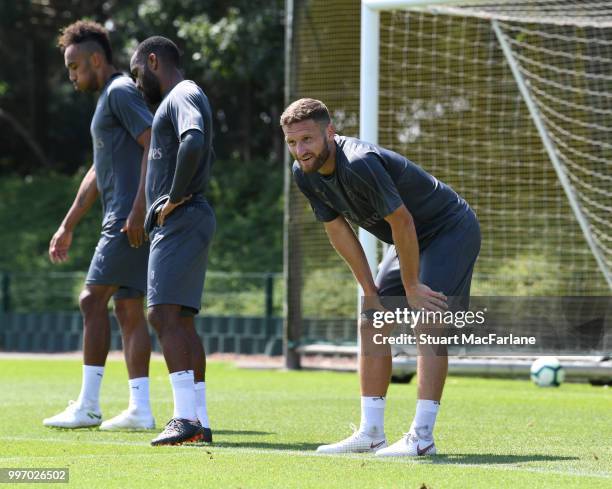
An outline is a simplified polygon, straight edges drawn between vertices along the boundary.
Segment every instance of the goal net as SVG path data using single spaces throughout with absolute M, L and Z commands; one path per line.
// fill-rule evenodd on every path
M 601 295 L 610 293 L 612 261 L 612 11 L 612 1 L 519 0 L 490 2 L 411 2 L 367 0 L 363 3 L 377 16 L 377 60 L 365 70 L 378 74 L 377 88 L 361 96 L 376 98 L 376 134 L 363 137 L 404 155 L 458 191 L 476 211 L 482 227 L 482 248 L 473 279 L 472 295 Z M 327 103 L 343 135 L 359 136 L 359 65 L 359 2 L 343 0 L 294 1 L 290 99 L 306 96 L 320 98 Z M 346 273 L 311 216 L 307 205 L 293 186 L 291 194 L 293 231 L 301 233 L 299 248 L 289 250 L 289 265 L 300 269 L 300 291 L 288 294 L 290 302 L 316 296 L 326 304 L 356 295 L 354 287 L 347 291 L 347 280 L 332 280 L 329 272 Z M 308 313 L 321 316 L 325 307 L 314 308 Z M 327 280 L 312 280 L 317 275 Z

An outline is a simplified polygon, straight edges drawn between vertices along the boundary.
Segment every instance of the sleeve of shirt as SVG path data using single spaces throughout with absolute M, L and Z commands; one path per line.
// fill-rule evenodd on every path
M 147 129 L 151 127 L 153 117 L 146 104 L 141 94 L 135 86 L 124 85 L 120 85 L 113 88 L 109 94 L 109 101 L 110 109 L 120 122 L 123 127 L 129 132 L 133 139 L 137 140 L 140 135 Z
M 200 108 L 197 102 L 198 94 L 190 91 L 183 91 L 176 96 L 168 106 L 168 112 L 176 133 L 177 139 L 180 141 L 185 133 L 190 130 L 198 130 L 205 135 L 204 119 Z
M 379 156 L 373 153 L 368 153 L 365 157 L 352 162 L 350 168 L 352 184 L 357 192 L 364 196 L 371 204 L 379 215 L 383 218 L 389 215 L 401 206 L 403 203 L 396 186 L 389 174 L 384 167 Z
M 294 179 L 299 189 L 308 200 L 317 220 L 321 222 L 328 222 L 336 219 L 340 214 L 317 197 L 310 187 L 303 179 L 303 177 L 298 170 L 294 166 L 293 171 Z

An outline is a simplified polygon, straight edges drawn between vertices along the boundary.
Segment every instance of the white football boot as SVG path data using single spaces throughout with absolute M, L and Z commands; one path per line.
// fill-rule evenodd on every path
M 375 455 L 379 457 L 397 457 L 404 456 L 413 457 L 435 455 L 436 453 L 436 448 L 433 438 L 426 440 L 422 439 L 411 433 L 406 433 L 399 441 L 385 448 L 378 450 Z
M 361 431 L 354 430 L 353 435 L 337 443 L 319 446 L 316 451 L 319 453 L 331 454 L 348 453 L 361 453 L 374 452 L 379 449 L 383 448 L 387 446 L 386 438 L 384 434 L 371 435 Z
M 69 401 L 68 407 L 60 413 L 52 417 L 43 420 L 43 426 L 62 428 L 73 428 L 92 427 L 100 425 L 103 416 L 99 410 L 93 410 L 80 405 L 73 401 Z
M 141 413 L 137 410 L 128 408 L 116 416 L 103 422 L 100 426 L 100 430 L 106 431 L 135 430 L 146 430 L 155 428 L 155 421 L 151 413 Z

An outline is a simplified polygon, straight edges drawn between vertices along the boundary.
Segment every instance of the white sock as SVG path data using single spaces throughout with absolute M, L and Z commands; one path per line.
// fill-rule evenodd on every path
M 82 382 L 81 390 L 78 398 L 76 402 L 79 406 L 84 406 L 92 410 L 98 411 L 100 410 L 99 401 L 99 395 L 105 367 L 101 366 L 95 366 L 83 365 Z
M 203 427 L 208 428 L 210 427 L 210 424 L 207 411 L 206 396 L 206 382 L 198 382 L 194 384 L 195 398 L 195 405 L 197 417 Z
M 421 439 L 428 440 L 432 438 L 437 415 L 440 405 L 439 401 L 417 399 L 416 413 L 409 431 L 415 434 Z
M 168 375 L 172 384 L 174 403 L 174 409 L 173 418 L 180 418 L 195 421 L 197 418 L 195 410 L 195 402 L 194 377 L 193 370 L 177 371 Z
M 365 432 L 370 435 L 384 435 L 384 413 L 386 402 L 385 397 L 373 397 L 361 396 L 361 419 L 359 431 Z
M 149 377 L 141 377 L 139 378 L 129 379 L 130 397 L 128 409 L 137 411 L 141 414 L 147 414 L 151 412 L 149 393 Z

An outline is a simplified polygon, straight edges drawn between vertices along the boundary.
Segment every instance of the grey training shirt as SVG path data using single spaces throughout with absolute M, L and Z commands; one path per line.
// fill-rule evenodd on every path
M 355 138 L 335 136 L 336 152 L 336 167 L 333 174 L 326 176 L 319 173 L 305 174 L 296 160 L 293 165 L 293 175 L 298 186 L 309 201 L 318 221 L 328 222 L 341 215 L 374 235 L 379 239 L 389 244 L 393 244 L 391 227 L 384 219 L 403 203 L 413 217 L 420 247 L 424 248 L 441 229 L 458 221 L 469 208 L 467 203 L 450 187 L 440 181 L 406 158 L 396 153 Z
M 139 184 L 143 149 L 136 140 L 152 123 L 152 116 L 135 84 L 128 76 L 118 73 L 110 78 L 101 91 L 90 127 L 94 151 L 94 163 L 98 189 L 101 195 L 103 211 L 103 228 L 128 218 L 133 205 Z
M 147 208 L 159 197 L 170 192 L 175 174 L 178 149 L 183 135 L 190 130 L 197 130 L 203 133 L 205 140 L 205 146 L 201 160 L 187 189 L 185 195 L 193 195 L 194 200 L 201 198 L 207 186 L 214 157 L 212 146 L 212 114 L 208 99 L 202 90 L 193 82 L 189 80 L 183 80 L 174 87 L 164 98 L 155 112 L 152 129 L 152 137 L 148 160 L 148 166 L 146 186 Z

